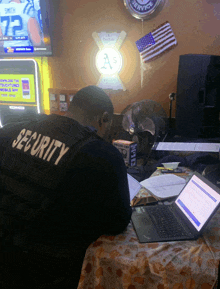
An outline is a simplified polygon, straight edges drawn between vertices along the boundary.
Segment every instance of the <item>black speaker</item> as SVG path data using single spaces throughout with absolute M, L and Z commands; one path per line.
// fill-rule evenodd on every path
M 179 59 L 179 65 L 177 83 L 176 106 L 176 129 L 177 135 L 192 138 L 211 138 L 219 136 L 219 122 L 220 100 L 220 56 L 204 55 L 188 54 L 186 55 L 181 55 Z

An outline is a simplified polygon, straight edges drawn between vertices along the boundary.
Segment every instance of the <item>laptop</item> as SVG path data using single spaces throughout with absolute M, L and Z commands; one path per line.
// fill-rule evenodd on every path
M 140 243 L 163 242 L 170 241 L 191 240 L 196 239 L 200 236 L 210 220 L 218 208 L 220 203 L 220 189 L 210 182 L 196 171 L 173 202 L 157 202 L 156 204 L 136 207 L 133 207 L 132 220 L 133 225 Z

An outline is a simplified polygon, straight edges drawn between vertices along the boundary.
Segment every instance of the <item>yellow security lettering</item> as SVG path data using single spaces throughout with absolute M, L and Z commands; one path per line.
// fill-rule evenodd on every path
M 17 149 L 21 149 L 20 150 L 23 148 L 24 144 L 22 144 L 28 141 L 28 136 L 30 136 L 32 132 L 33 131 L 27 130 L 25 135 L 19 143 L 18 142 Z
M 55 165 L 57 165 L 62 157 L 65 155 L 63 154 L 67 154 L 66 153 L 69 149 L 69 147 L 66 147 L 65 149 L 65 144 L 63 143 L 60 153 L 60 154 L 55 163 Z
M 26 144 L 24 148 L 24 152 L 27 152 L 31 147 L 30 143 L 33 138 L 35 140 L 37 137 L 37 132 L 34 132 L 32 136 L 30 138 Z
M 39 151 L 38 150 L 39 158 L 42 158 L 44 151 L 45 148 L 49 145 L 50 141 L 50 137 L 46 136 L 43 143 L 42 144 Z
M 53 139 L 50 145 L 45 154 L 43 158 L 43 160 L 45 160 L 51 149 L 55 141 L 54 139 Z
M 63 142 L 61 142 L 57 140 L 56 140 L 54 144 L 54 147 L 52 151 L 48 157 L 47 160 L 49 162 L 55 152 L 57 148 L 57 147 L 61 147 L 62 143 Z
M 16 148 L 16 146 L 19 142 L 24 134 L 25 134 L 26 130 L 27 129 L 22 129 L 20 133 L 17 138 L 17 140 L 14 140 L 12 144 L 13 149 L 15 146 Z
M 37 157 L 38 156 L 41 149 L 42 145 L 43 144 L 46 137 L 47 136 L 42 136 L 41 142 L 40 143 L 36 149 L 35 151 L 36 151 L 35 157 Z
M 34 156 L 38 150 L 39 149 L 39 145 L 37 148 L 38 149 L 35 149 L 38 144 L 41 137 L 41 134 L 39 134 L 37 139 L 33 145 L 31 151 L 31 155 Z

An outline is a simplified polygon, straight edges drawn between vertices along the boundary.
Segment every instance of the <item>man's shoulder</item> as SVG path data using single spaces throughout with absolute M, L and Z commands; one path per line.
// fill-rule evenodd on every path
M 38 124 L 42 129 L 42 126 L 45 122 L 47 125 L 48 121 L 51 125 L 56 126 L 58 126 L 62 124 L 63 122 L 67 123 L 67 122 L 71 123 L 71 120 L 62 116 L 53 114 L 49 115 L 43 114 L 35 114 L 31 115 L 25 115 L 14 119 L 13 122 L 9 122 L 4 125 L 1 129 L 3 131 L 10 131 L 14 129 L 21 128 L 25 127 L 31 124 L 32 126 L 33 124 L 37 127 Z
M 116 154 L 119 153 L 118 149 L 110 143 L 100 138 L 98 138 L 86 144 L 83 148 L 84 149 L 89 150 L 93 149 L 91 150 L 97 150 L 102 149 L 104 151 L 111 152 L 115 152 Z
M 89 156 L 104 159 L 108 160 L 111 162 L 124 162 L 123 158 L 121 154 L 117 148 L 112 145 L 112 144 L 101 139 L 95 139 L 86 144 L 82 147 L 81 152 L 86 154 Z
M 24 127 L 25 126 L 29 123 L 34 122 L 38 122 L 36 121 L 42 120 L 47 118 L 47 115 L 43 114 L 36 114 L 31 115 L 26 115 L 15 118 L 11 122 L 7 122 L 0 130 L 2 133 L 5 132 L 9 133 L 17 130 Z

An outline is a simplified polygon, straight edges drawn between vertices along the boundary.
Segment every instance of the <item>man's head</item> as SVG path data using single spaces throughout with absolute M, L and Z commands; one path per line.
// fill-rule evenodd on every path
M 75 94 L 71 103 L 70 104 L 68 111 L 66 115 L 74 119 L 83 125 L 88 126 L 94 126 L 97 130 L 97 134 L 104 138 L 108 132 L 111 125 L 112 118 L 114 110 L 112 103 L 108 96 L 101 88 L 94 86 L 88 86 L 78 91 L 76 94 Z

